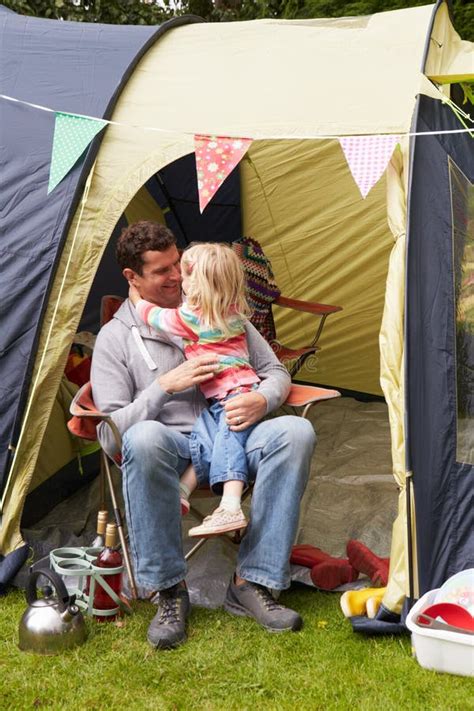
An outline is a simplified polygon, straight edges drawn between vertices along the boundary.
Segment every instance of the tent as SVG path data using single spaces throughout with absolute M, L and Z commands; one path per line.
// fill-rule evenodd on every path
M 324 336 L 324 355 L 315 371 L 309 362 L 299 379 L 384 397 L 389 409 L 393 471 L 399 490 L 398 514 L 393 525 L 390 580 L 383 604 L 398 613 L 405 601 L 441 584 L 451 573 L 473 565 L 472 525 L 473 423 L 473 143 L 452 105 L 463 103 L 463 83 L 474 81 L 474 48 L 454 31 L 446 1 L 434 5 L 350 18 L 206 24 L 195 17 L 182 17 L 158 27 L 102 26 L 27 18 L 0 10 L 2 56 L 0 98 L 4 162 L 2 186 L 2 292 L 0 436 L 1 527 L 0 552 L 6 558 L 24 545 L 20 527 L 25 498 L 36 489 L 37 461 L 57 395 L 68 353 L 98 269 L 105 269 L 111 236 L 127 210 L 137 214 L 136 196 L 160 219 L 172 220 L 185 237 L 232 239 L 241 232 L 258 238 L 270 258 L 282 291 L 300 298 L 344 305 Z M 201 217 L 195 209 L 194 134 L 253 138 L 249 151 Z M 55 189 L 47 194 L 56 111 L 111 120 Z M 396 135 L 401 137 L 384 174 L 364 201 L 353 179 L 338 141 L 340 136 Z M 278 313 L 276 326 L 285 339 L 296 339 L 309 327 L 303 319 Z

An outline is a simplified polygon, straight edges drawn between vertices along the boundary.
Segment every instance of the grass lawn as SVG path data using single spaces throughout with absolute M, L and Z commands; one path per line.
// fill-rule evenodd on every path
M 157 653 L 146 643 L 146 628 L 156 609 L 149 603 L 136 603 L 134 615 L 126 618 L 124 626 L 87 620 L 89 637 L 85 645 L 58 656 L 47 657 L 21 652 L 17 646 L 18 623 L 25 606 L 24 593 L 14 590 L 0 600 L 0 707 L 2 711 L 13 709 L 108 709 L 198 710 L 295 709 L 359 709 L 381 711 L 392 709 L 466 710 L 474 708 L 474 680 L 423 670 L 412 657 L 409 637 L 366 638 L 356 635 L 338 607 L 338 594 L 322 593 L 300 586 L 283 594 L 281 600 L 304 615 L 305 627 L 300 633 L 270 634 L 259 628 L 252 620 L 233 617 L 221 610 L 193 609 L 190 619 L 188 643 L 175 650 Z

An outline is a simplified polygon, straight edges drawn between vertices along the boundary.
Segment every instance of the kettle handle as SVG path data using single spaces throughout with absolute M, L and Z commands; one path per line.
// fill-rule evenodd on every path
M 26 596 L 28 604 L 31 604 L 37 600 L 37 581 L 40 576 L 46 577 L 53 585 L 57 594 L 60 613 L 66 610 L 70 599 L 67 589 L 61 577 L 55 572 L 51 570 L 39 568 L 31 573 L 28 582 L 26 590 Z

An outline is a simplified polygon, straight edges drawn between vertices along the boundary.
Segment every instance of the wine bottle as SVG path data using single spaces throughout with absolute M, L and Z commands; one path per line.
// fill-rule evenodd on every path
M 105 546 L 103 550 L 92 564 L 100 568 L 116 568 L 122 566 L 122 556 L 120 552 L 116 547 L 116 524 L 110 523 L 106 525 Z M 118 607 L 118 603 L 112 599 L 108 592 L 96 581 L 93 604 L 93 607 L 97 610 L 110 610 Z M 118 596 L 121 591 L 122 572 L 103 577 Z M 99 621 L 112 621 L 116 619 L 116 615 L 103 616 L 99 615 L 93 615 Z
M 98 511 L 97 520 L 96 536 L 91 545 L 91 547 L 96 548 L 100 548 L 104 547 L 105 543 L 105 537 L 106 527 L 108 516 L 108 512 L 105 510 Z
M 97 521 L 96 536 L 92 542 L 90 549 L 100 549 L 104 547 L 105 543 L 105 535 L 106 527 L 108 516 L 108 510 L 99 510 L 97 516 Z M 86 579 L 83 590 L 83 595 L 88 596 L 89 595 L 90 585 L 90 579 L 89 575 Z M 96 553 L 98 551 L 90 550 L 91 553 Z

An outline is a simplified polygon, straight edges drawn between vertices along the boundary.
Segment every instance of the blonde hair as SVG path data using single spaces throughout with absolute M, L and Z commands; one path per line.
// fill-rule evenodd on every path
M 245 318 L 251 313 L 245 295 L 245 278 L 241 263 L 237 255 L 228 245 L 220 243 L 197 243 L 185 250 L 182 256 L 181 265 L 182 271 L 189 277 L 189 285 L 186 295 L 186 300 L 190 307 L 200 309 L 204 323 L 211 328 L 219 328 L 225 335 L 229 335 L 230 331 L 228 324 L 229 317 L 235 315 Z

